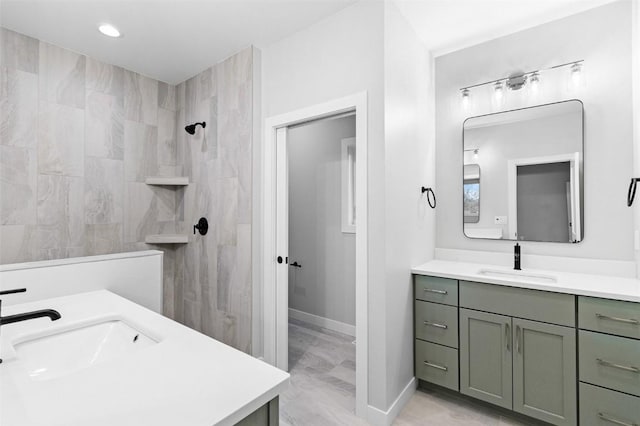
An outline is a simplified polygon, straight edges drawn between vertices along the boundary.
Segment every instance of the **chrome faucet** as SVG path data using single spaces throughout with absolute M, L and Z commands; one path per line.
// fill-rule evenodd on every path
M 24 321 L 38 318 L 47 317 L 51 319 L 51 321 L 55 321 L 61 318 L 60 312 L 50 309 L 39 310 L 2 317 L 1 314 L 2 301 L 0 298 L 0 327 L 12 323 Z M 6 295 L 26 292 L 26 288 L 21 288 L 3 291 L 0 291 L 0 295 Z M 2 359 L 0 357 L 0 363 L 2 363 Z
M 520 246 L 517 242 L 514 247 L 514 270 L 521 270 L 521 255 Z

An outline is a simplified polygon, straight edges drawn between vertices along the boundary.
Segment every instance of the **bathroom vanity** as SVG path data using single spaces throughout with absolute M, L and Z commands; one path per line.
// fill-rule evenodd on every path
M 634 279 L 532 270 L 518 272 L 505 267 L 485 267 L 479 264 L 434 260 L 414 269 L 415 375 L 422 383 L 437 385 L 547 423 L 558 425 L 640 425 L 640 281 Z
M 209 426 L 218 425 L 270 426 L 278 424 L 278 396 L 288 385 L 288 374 L 242 352 L 206 336 L 106 290 L 95 291 L 8 306 L 3 309 L 7 315 L 47 308 L 60 312 L 61 318 L 55 322 L 39 319 L 2 326 L 0 377 L 0 424 L 9 426 L 100 425 Z

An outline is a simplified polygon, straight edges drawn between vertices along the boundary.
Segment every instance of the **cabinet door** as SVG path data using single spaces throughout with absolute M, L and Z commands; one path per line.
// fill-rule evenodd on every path
M 460 309 L 460 391 L 465 394 L 508 409 L 512 409 L 512 352 L 511 317 L 464 309 Z
M 513 409 L 518 412 L 557 425 L 575 425 L 577 416 L 576 393 L 576 331 L 572 328 L 513 318 L 513 352 L 513 392 L 514 396 Z

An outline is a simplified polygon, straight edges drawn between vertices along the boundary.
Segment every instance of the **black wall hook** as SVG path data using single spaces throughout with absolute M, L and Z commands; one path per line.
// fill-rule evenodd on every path
M 429 187 L 423 187 L 425 186 L 421 187 L 421 192 L 422 194 L 427 193 L 427 199 L 428 203 L 431 208 L 435 209 L 436 205 L 436 197 L 434 191 Z
M 640 178 L 631 178 L 631 180 L 628 191 L 627 204 L 628 207 L 632 206 L 635 196 L 637 183 L 640 179 Z

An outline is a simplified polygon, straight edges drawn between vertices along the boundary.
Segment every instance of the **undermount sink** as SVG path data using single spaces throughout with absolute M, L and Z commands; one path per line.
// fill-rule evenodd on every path
M 556 283 L 557 279 L 553 276 L 549 275 L 535 274 L 519 271 L 507 271 L 484 269 L 478 270 L 478 274 L 490 277 L 501 279 L 509 279 L 513 280 L 526 281 L 538 283 Z
M 33 339 L 19 343 L 14 346 L 18 360 L 25 366 L 30 377 L 34 380 L 47 380 L 55 378 L 117 358 L 122 358 L 158 342 L 141 333 L 120 320 L 111 320 Z

